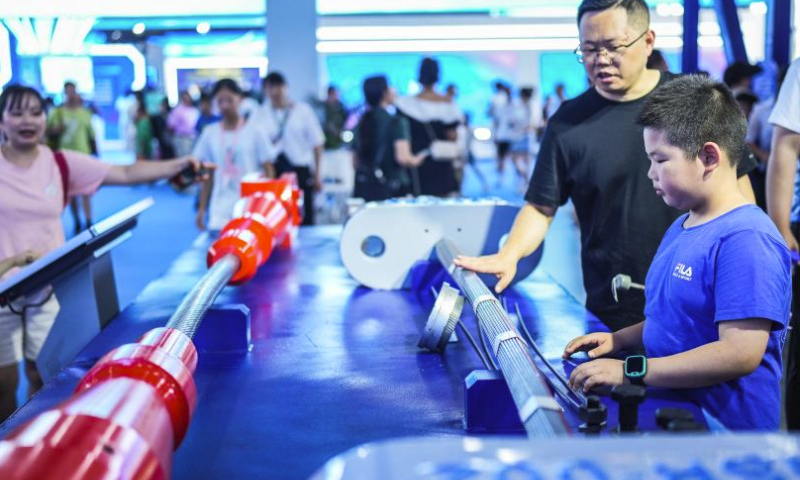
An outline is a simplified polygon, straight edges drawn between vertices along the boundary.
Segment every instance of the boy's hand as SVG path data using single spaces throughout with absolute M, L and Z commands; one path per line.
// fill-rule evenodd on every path
M 565 348 L 562 358 L 566 359 L 576 352 L 581 351 L 587 352 L 587 355 L 592 359 L 607 355 L 612 354 L 619 350 L 618 346 L 615 346 L 613 334 L 609 333 L 593 333 L 578 337 L 569 342 Z
M 624 370 L 624 361 L 613 359 L 599 359 L 590 362 L 584 363 L 576 367 L 570 376 L 569 383 L 570 388 L 574 390 L 582 389 L 584 393 L 601 386 L 607 386 L 611 387 L 625 383 Z
M 469 257 L 460 255 L 455 258 L 454 263 L 456 266 L 479 273 L 487 273 L 496 275 L 499 280 L 495 287 L 495 292 L 499 294 L 509 285 L 515 276 L 517 268 L 517 261 L 501 253 L 478 257 Z

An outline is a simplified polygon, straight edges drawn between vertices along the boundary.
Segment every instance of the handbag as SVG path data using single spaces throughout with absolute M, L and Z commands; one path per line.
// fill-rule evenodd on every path
M 437 138 L 430 123 L 425 121 L 424 125 L 429 138 L 431 139 L 431 143 L 427 150 L 434 161 L 451 162 L 457 159 L 460 154 L 460 150 L 456 141 L 442 140 Z

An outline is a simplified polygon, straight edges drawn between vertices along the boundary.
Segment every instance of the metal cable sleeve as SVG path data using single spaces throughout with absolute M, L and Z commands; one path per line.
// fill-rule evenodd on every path
M 521 337 L 513 322 L 502 308 L 500 302 L 482 301 L 476 306 L 474 302 L 492 293 L 474 272 L 464 270 L 453 265 L 453 261 L 458 253 L 457 248 L 449 241 L 442 239 L 436 245 L 437 256 L 475 309 L 479 327 L 493 343 L 496 343 L 496 357 L 529 437 L 534 438 L 544 438 L 567 434 L 568 430 L 562 410 L 554 408 L 553 398 L 543 375 L 536 366 L 527 345 Z
M 202 321 L 205 314 L 220 292 L 227 284 L 240 267 L 240 260 L 235 254 L 228 254 L 216 262 L 184 298 L 167 323 L 166 327 L 179 330 L 190 338 L 193 338 Z

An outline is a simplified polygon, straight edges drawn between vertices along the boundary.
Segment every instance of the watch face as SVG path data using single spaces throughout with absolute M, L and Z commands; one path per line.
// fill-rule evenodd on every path
M 625 361 L 625 375 L 628 376 L 637 377 L 644 376 L 646 372 L 646 360 L 644 356 L 638 355 L 628 357 Z

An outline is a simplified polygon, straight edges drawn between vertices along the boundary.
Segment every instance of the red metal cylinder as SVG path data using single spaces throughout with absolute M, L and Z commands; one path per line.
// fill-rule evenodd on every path
M 152 386 L 137 380 L 121 378 L 102 383 L 77 395 L 55 409 L 43 413 L 13 432 L 0 443 L 0 477 L 4 480 L 166 480 L 170 478 L 173 443 L 172 423 L 162 398 Z
M 224 227 L 218 239 L 210 248 L 207 257 L 207 264 L 210 266 L 223 257 L 230 254 L 236 255 L 240 261 L 240 268 L 232 278 L 230 284 L 244 283 L 254 276 L 258 269 L 271 255 L 275 242 L 283 238 L 291 224 L 289 213 L 282 202 L 271 192 L 258 191 L 240 200 L 235 209 L 235 218 Z
M 197 391 L 192 375 L 196 366 L 196 351 L 190 342 L 182 342 L 179 336 L 174 334 L 171 329 L 156 329 L 161 331 L 147 333 L 142 339 L 157 344 L 132 344 L 124 345 L 106 354 L 83 378 L 77 387 L 75 392 L 80 392 L 101 383 L 117 378 L 132 378 L 149 384 L 157 391 L 167 408 L 173 427 L 175 449 L 184 437 L 197 404 Z M 185 364 L 183 359 L 188 359 L 190 365 Z M 161 348 L 160 344 L 164 344 L 168 349 Z
M 160 327 L 148 331 L 136 342 L 141 345 L 148 345 L 162 349 L 168 354 L 180 360 L 190 371 L 193 374 L 196 370 L 198 359 L 198 353 L 191 339 L 183 333 L 178 330 L 164 327 Z

